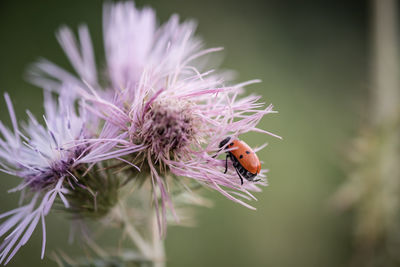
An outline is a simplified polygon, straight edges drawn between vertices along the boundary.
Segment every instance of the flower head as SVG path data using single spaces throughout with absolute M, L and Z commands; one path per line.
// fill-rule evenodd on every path
M 27 192 L 31 197 L 30 202 L 26 205 L 0 215 L 1 218 L 9 217 L 0 227 L 0 237 L 14 229 L 4 240 L 0 250 L 0 263 L 9 261 L 22 245 L 26 243 L 41 218 L 43 227 L 43 241 L 42 258 L 44 251 L 45 237 L 44 218 L 49 212 L 57 196 L 61 199 L 66 208 L 70 205 L 64 196 L 67 192 L 63 182 L 74 177 L 70 172 L 76 165 L 80 164 L 80 160 L 86 148 L 78 142 L 88 136 L 87 130 L 84 126 L 87 118 L 81 118 L 71 109 L 72 105 L 65 102 L 68 98 L 61 98 L 58 107 L 50 94 L 46 94 L 45 105 L 45 114 L 44 119 L 47 127 L 42 126 L 30 112 L 28 112 L 30 120 L 20 131 L 10 97 L 6 93 L 5 97 L 13 126 L 13 132 L 0 123 L 0 131 L 3 137 L 0 141 L 0 147 L 1 171 L 21 178 L 21 184 L 12 190 L 12 192 L 19 191 Z M 21 203 L 28 201 L 26 195 L 22 194 Z
M 273 135 L 256 127 L 264 115 L 274 112 L 271 105 L 265 108 L 259 101 L 260 97 L 252 95 L 238 99 L 245 86 L 260 81 L 254 80 L 238 84 L 232 84 L 226 75 L 209 67 L 209 54 L 222 50 L 219 48 L 204 49 L 202 41 L 194 36 L 195 24 L 191 21 L 180 23 L 178 16 L 174 15 L 164 24 L 158 27 L 153 10 L 147 9 L 137 10 L 132 2 L 106 5 L 104 13 L 104 36 L 107 80 L 100 85 L 98 73 L 94 60 L 93 51 L 87 27 L 82 25 L 79 29 L 79 43 L 68 28 L 63 28 L 59 31 L 58 39 L 79 77 L 66 72 L 50 62 L 44 61 L 38 63 L 32 73 L 32 81 L 48 89 L 61 93 L 65 84 L 73 84 L 75 97 L 84 98 L 93 115 L 105 120 L 103 131 L 110 138 L 121 140 L 107 157 L 121 160 L 135 168 L 141 167 L 142 173 L 147 173 L 153 187 L 154 203 L 157 209 L 162 210 L 158 222 L 161 230 L 165 229 L 167 204 L 174 213 L 171 197 L 169 193 L 171 185 L 179 185 L 187 188 L 190 183 L 199 183 L 218 191 L 228 198 L 250 208 L 242 199 L 254 198 L 249 191 L 259 191 L 257 184 L 266 185 L 264 178 L 258 183 L 247 182 L 242 186 L 235 170 L 224 173 L 225 161 L 215 158 L 216 153 L 222 153 L 217 145 L 228 136 L 236 136 L 252 131 Z M 260 176 L 265 177 L 266 170 L 262 170 Z M 160 199 L 161 208 L 157 207 Z
M 0 141 L 0 171 L 21 178 L 21 183 L 9 192 L 21 192 L 20 207 L 0 215 L 0 219 L 7 218 L 0 226 L 0 237 L 8 233 L 0 247 L 0 263 L 7 263 L 15 254 L 29 239 L 40 220 L 42 221 L 43 238 L 42 259 L 44 255 L 46 237 L 45 226 L 45 217 L 50 211 L 55 201 L 60 201 L 66 209 L 74 208 L 74 196 L 79 193 L 86 192 L 86 198 L 93 202 L 91 195 L 93 188 L 89 188 L 86 179 L 81 179 L 90 168 L 90 164 L 103 160 L 105 152 L 113 141 L 104 144 L 97 143 L 93 145 L 90 141 L 94 136 L 94 131 L 97 127 L 97 119 L 82 109 L 76 111 L 73 99 L 67 95 L 65 90 L 56 101 L 49 92 L 45 93 L 44 107 L 46 112 L 43 118 L 45 127 L 28 111 L 29 121 L 20 128 L 17 121 L 10 97 L 6 93 L 5 98 L 14 130 L 7 129 L 0 121 L 0 132 L 3 137 Z
M 193 105 L 189 102 L 185 101 L 177 101 L 166 99 L 166 101 L 157 101 L 148 106 L 148 111 L 144 113 L 143 119 L 134 127 L 135 131 L 130 138 L 134 142 L 144 143 L 155 157 L 159 158 L 160 156 L 166 158 L 172 157 L 177 158 L 184 154 L 189 153 L 188 149 L 191 143 L 196 142 L 196 138 L 199 134 L 201 126 L 195 112 Z

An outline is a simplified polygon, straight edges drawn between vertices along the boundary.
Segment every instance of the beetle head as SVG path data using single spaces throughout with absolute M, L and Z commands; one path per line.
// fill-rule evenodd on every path
M 230 141 L 231 137 L 228 137 L 226 138 L 220 142 L 219 147 L 220 148 L 224 147 L 229 141 Z

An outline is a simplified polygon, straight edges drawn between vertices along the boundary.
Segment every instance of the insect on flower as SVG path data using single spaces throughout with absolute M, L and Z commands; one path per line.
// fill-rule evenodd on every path
M 261 179 L 253 180 L 260 172 L 261 168 L 261 164 L 258 157 L 252 149 L 243 141 L 237 139 L 233 139 L 229 136 L 220 142 L 219 147 L 221 149 L 226 146 L 227 149 L 226 153 L 227 153 L 226 157 L 225 174 L 228 169 L 228 158 L 230 158 L 237 173 L 241 181 L 242 186 L 243 184 L 243 176 L 246 180 L 256 182 Z M 225 146 L 228 142 L 230 144 Z

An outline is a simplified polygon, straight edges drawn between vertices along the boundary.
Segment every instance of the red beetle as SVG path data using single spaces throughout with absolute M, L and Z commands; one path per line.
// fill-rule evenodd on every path
M 227 153 L 226 158 L 226 168 L 224 173 L 226 173 L 228 169 L 228 158 L 230 158 L 237 173 L 241 181 L 242 186 L 243 184 L 243 177 L 249 181 L 255 182 L 260 180 L 259 179 L 255 180 L 254 179 L 260 172 L 261 168 L 261 164 L 258 157 L 252 149 L 244 142 L 237 139 L 233 139 L 229 136 L 220 142 L 219 147 L 221 150 L 225 145 L 225 149 L 231 149 L 225 153 Z M 227 142 L 229 144 L 226 146 Z

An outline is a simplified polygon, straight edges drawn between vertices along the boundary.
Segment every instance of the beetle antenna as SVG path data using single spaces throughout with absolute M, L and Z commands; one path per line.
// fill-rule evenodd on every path
M 219 149 L 215 155 L 213 156 L 212 157 L 212 158 L 216 158 L 219 153 L 222 149 L 223 148 Z

